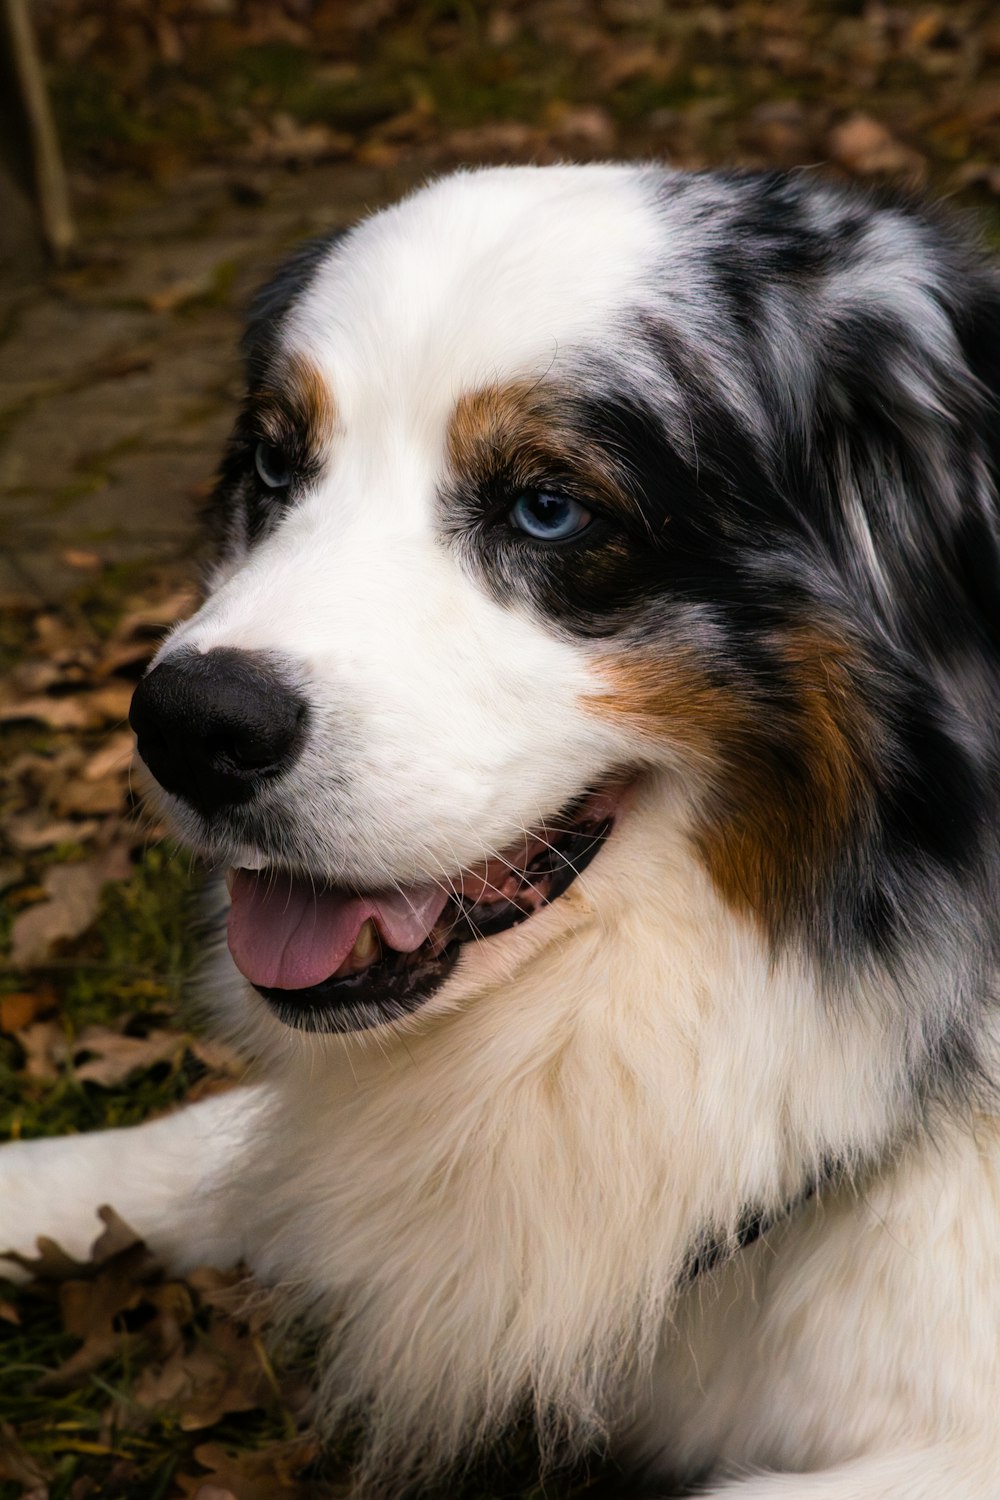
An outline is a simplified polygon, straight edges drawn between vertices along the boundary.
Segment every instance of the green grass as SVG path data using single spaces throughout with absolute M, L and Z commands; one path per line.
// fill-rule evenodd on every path
M 145 852 L 129 882 L 107 886 L 96 926 L 48 976 L 61 996 L 57 1017 L 70 1048 L 85 1025 L 116 1023 L 124 1014 L 133 1017 L 128 1029 L 139 1035 L 152 1024 L 169 1025 L 180 1003 L 195 951 L 188 914 L 192 901 L 189 861 L 161 845 Z M 200 1066 L 187 1055 L 174 1067 L 164 1063 L 110 1090 L 76 1080 L 68 1064 L 55 1083 L 27 1078 L 23 1070 L 24 1052 L 14 1036 L 0 1035 L 0 1136 L 27 1138 L 134 1123 L 182 1099 L 200 1074 Z M 3 977 L 3 990 L 26 988 L 26 979 L 10 972 Z M 160 1007 L 169 1007 L 171 1014 L 160 1014 Z
M 41 1379 L 73 1353 L 78 1341 L 63 1332 L 56 1289 L 43 1283 L 17 1289 L 0 1282 L 0 1294 L 19 1311 L 20 1325 L 0 1320 L 0 1416 L 15 1429 L 20 1446 L 49 1476 L 49 1500 L 71 1500 L 76 1485 L 89 1478 L 93 1487 L 82 1490 L 88 1496 L 106 1496 L 121 1500 L 151 1500 L 174 1493 L 173 1480 L 177 1472 L 199 1473 L 193 1450 L 202 1442 L 222 1443 L 241 1450 L 259 1449 L 288 1440 L 291 1419 L 282 1406 L 228 1417 L 208 1430 L 184 1431 L 177 1410 L 138 1411 L 131 1393 L 143 1363 L 141 1342 L 127 1356 L 111 1360 L 71 1390 L 55 1392 L 38 1387 Z M 202 1309 L 193 1312 L 191 1327 L 194 1340 L 207 1326 L 208 1314 Z M 0 1500 L 19 1500 L 21 1485 L 0 1481 Z

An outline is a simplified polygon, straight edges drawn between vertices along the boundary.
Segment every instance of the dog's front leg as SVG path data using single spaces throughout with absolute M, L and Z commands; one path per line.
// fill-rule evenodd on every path
M 252 1237 L 237 1191 L 241 1165 L 249 1145 L 257 1138 L 268 1095 L 260 1086 L 239 1088 L 188 1107 L 166 1117 L 137 1127 L 10 1144 L 0 1148 L 0 1257 L 8 1249 L 31 1256 L 38 1235 L 49 1236 L 75 1257 L 85 1257 L 102 1227 L 95 1211 L 109 1204 L 171 1269 L 182 1270 L 198 1264 L 231 1265 L 250 1254 Z M 19 1277 L 15 1263 L 0 1258 L 0 1273 Z
M 1000 1438 L 985 1434 L 964 1440 L 957 1438 L 945 1443 L 917 1447 L 901 1452 L 867 1456 L 831 1469 L 803 1474 L 775 1474 L 736 1481 L 704 1492 L 701 1500 L 996 1500 L 1000 1493 Z

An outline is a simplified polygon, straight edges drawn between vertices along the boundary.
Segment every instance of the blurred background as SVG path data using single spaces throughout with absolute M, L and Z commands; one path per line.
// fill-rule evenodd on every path
M 256 283 L 295 240 L 338 226 L 455 164 L 638 157 L 688 166 L 796 167 L 933 193 L 1000 246 L 1000 11 L 992 0 L 890 3 L 874 0 L 536 0 L 55 0 L 0 0 L 0 1135 L 27 1136 L 131 1122 L 234 1082 L 240 1063 L 200 1035 L 180 1005 L 194 956 L 188 904 L 195 873 L 137 814 L 129 789 L 128 697 L 165 627 L 192 607 L 197 571 L 197 519 L 241 389 L 235 349 L 241 310 Z M 344 1494 L 335 1468 L 351 1447 L 321 1460 L 309 1431 L 308 1397 L 294 1361 L 274 1363 L 259 1338 L 261 1323 L 237 1314 L 224 1278 L 169 1282 L 119 1235 L 86 1267 L 48 1255 L 29 1291 L 0 1293 L 0 1500 L 191 1496 L 210 1483 L 212 1500 Z M 538 1496 L 530 1440 L 518 1435 L 501 1476 L 471 1476 L 464 1496 Z M 606 1475 L 567 1476 L 546 1493 L 595 1495 Z

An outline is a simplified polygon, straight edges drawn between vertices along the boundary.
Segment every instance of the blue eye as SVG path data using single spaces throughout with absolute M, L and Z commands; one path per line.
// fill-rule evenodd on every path
M 570 537 L 584 530 L 591 521 L 591 513 L 578 502 L 563 495 L 527 489 L 519 495 L 508 514 L 508 521 L 516 529 L 540 541 L 559 541 Z
M 255 467 L 260 478 L 269 488 L 276 489 L 287 487 L 291 481 L 291 474 L 286 456 L 280 447 L 262 441 L 257 444 L 254 457 Z

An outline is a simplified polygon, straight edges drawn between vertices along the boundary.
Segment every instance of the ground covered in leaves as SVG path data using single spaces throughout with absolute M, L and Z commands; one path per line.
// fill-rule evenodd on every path
M 83 235 L 77 258 L 57 275 L 16 274 L 0 296 L 0 1136 L 19 1138 L 129 1124 L 236 1082 L 240 1063 L 199 1032 L 182 1003 L 195 955 L 191 906 L 198 873 L 137 812 L 130 783 L 129 695 L 158 639 L 195 599 L 197 514 L 240 389 L 235 350 L 239 311 L 254 284 L 285 247 L 397 195 L 427 171 L 467 162 L 639 155 L 689 165 L 801 166 L 943 192 L 1000 244 L 1000 26 L 994 5 L 958 0 L 946 5 L 845 0 L 518 0 L 487 6 L 431 0 L 39 0 L 37 12 Z M 30 1285 L 0 1289 L 0 1500 L 181 1500 L 314 1500 L 346 1493 L 352 1437 L 322 1453 L 310 1428 L 308 1352 L 268 1345 L 266 1295 L 208 1268 L 180 1282 L 163 1273 L 126 1227 L 109 1217 L 91 1261 L 81 1266 L 44 1244 Z M 502 1462 L 448 1487 L 448 1500 L 525 1500 L 540 1493 L 529 1435 L 515 1435 Z M 544 1493 L 574 1498 L 615 1487 L 609 1475 L 553 1478 Z

